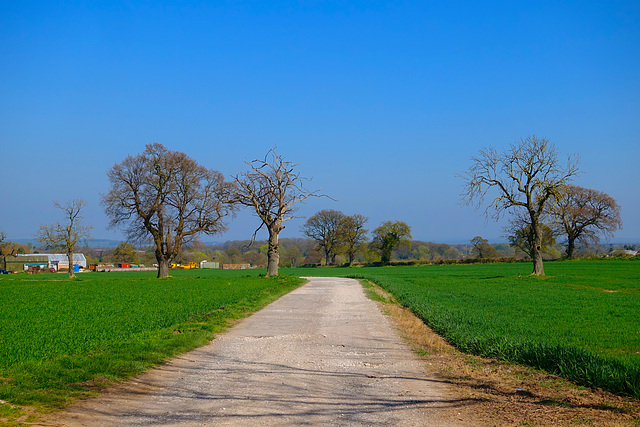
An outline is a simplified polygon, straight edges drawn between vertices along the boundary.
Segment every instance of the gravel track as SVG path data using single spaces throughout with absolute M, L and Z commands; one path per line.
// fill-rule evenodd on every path
M 99 397 L 78 403 L 57 418 L 55 422 L 70 426 L 149 426 L 326 425 L 401 425 L 405 426 L 444 425 L 471 425 L 456 418 L 457 408 L 465 403 L 450 392 L 446 383 L 431 375 L 399 336 L 376 303 L 366 298 L 360 284 L 355 280 L 338 278 L 309 278 L 309 283 L 283 297 L 241 322 L 206 346 L 181 356 L 164 365 L 106 392 Z

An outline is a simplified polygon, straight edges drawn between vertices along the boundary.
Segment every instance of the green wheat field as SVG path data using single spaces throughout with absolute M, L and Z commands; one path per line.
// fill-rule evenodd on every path
M 631 260 L 578 260 L 545 263 L 546 277 L 530 277 L 530 263 L 341 268 L 310 268 L 282 269 L 280 278 L 264 278 L 264 270 L 237 271 L 195 270 L 173 271 L 174 277 L 158 280 L 153 272 L 109 273 L 84 273 L 72 280 L 60 274 L 31 275 L 21 274 L 0 277 L 0 400 L 14 404 L 61 407 L 78 396 L 98 390 L 101 384 L 135 375 L 178 354 L 205 344 L 230 324 L 229 320 L 248 315 L 302 284 L 301 276 L 345 276 L 370 280 L 380 285 L 451 343 L 464 352 L 511 361 L 539 368 L 569 379 L 580 385 L 601 388 L 623 395 L 640 397 L 640 262 Z
M 619 394 L 640 397 L 640 262 L 636 260 L 593 260 L 558 261 L 545 263 L 546 277 L 529 277 L 531 263 L 414 266 L 400 267 L 309 269 L 289 270 L 296 275 L 339 275 L 371 280 L 395 296 L 400 303 L 409 308 L 434 330 L 463 352 L 525 364 L 562 376 L 580 385 L 601 388 Z

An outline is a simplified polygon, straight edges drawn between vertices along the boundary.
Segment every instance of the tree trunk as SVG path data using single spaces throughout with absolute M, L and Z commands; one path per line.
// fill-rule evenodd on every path
M 269 233 L 268 244 L 268 260 L 267 277 L 272 276 L 278 276 L 279 256 L 279 241 L 278 243 L 279 226 L 278 226 L 268 228 Z
M 158 259 L 158 273 L 157 278 L 164 278 L 169 276 L 169 259 L 164 258 L 162 259 Z
M 68 250 L 67 253 L 69 264 L 69 278 L 73 278 L 75 277 L 73 265 L 73 252 L 72 250 Z
M 566 253 L 566 258 L 570 258 L 569 259 L 573 258 L 574 253 L 575 249 L 575 238 L 569 234 L 568 239 Z
M 326 246 L 324 247 L 325 261 L 325 266 L 327 266 L 329 265 L 331 261 L 330 257 L 330 253 Z
M 534 234 L 533 239 L 532 252 L 533 266 L 533 270 L 532 275 L 545 275 L 544 270 L 542 252 L 542 231 L 538 221 L 536 217 L 532 217 L 532 222 L 531 226 Z
M 385 249 L 382 250 L 381 259 L 381 260 L 383 264 L 387 264 L 390 262 L 391 256 L 391 251 L 385 248 Z

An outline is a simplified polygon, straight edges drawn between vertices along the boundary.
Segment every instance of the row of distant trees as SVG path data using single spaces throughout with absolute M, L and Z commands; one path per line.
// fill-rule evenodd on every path
M 471 258 L 490 259 L 502 258 L 529 259 L 529 255 L 512 244 L 504 242 L 492 244 L 486 239 L 476 235 L 468 244 L 450 244 L 413 240 L 408 244 L 399 245 L 394 248 L 391 257 L 393 261 L 439 262 L 445 260 L 458 260 Z M 222 264 L 237 263 L 248 263 L 254 266 L 266 267 L 268 245 L 266 241 L 229 241 L 218 244 L 205 244 L 197 240 L 184 247 L 173 261 L 178 263 L 197 262 L 204 260 L 215 260 Z M 129 242 L 122 242 L 115 247 L 103 248 L 80 246 L 76 251 L 84 253 L 89 263 L 123 263 L 151 265 L 156 263 L 155 253 L 152 246 L 137 247 Z M 280 238 L 280 267 L 291 267 L 326 264 L 326 255 L 316 240 L 309 238 Z M 577 256 L 602 255 L 623 255 L 630 251 L 637 251 L 637 246 L 633 244 L 579 244 L 576 249 Z M 43 245 L 23 244 L 6 240 L 4 233 L 0 232 L 0 256 L 24 253 L 59 252 L 61 248 L 47 248 Z M 368 264 L 381 262 L 380 252 L 369 247 L 372 240 L 368 239 L 355 254 L 355 262 Z M 545 259 L 555 259 L 561 257 L 561 252 L 566 251 L 566 244 L 559 244 L 554 241 L 552 245 L 545 245 L 544 250 Z M 349 263 L 347 255 L 342 251 L 336 255 L 335 264 Z
M 391 262 L 418 262 L 427 263 L 448 260 L 460 260 L 473 258 L 490 260 L 499 258 L 529 260 L 529 255 L 507 242 L 491 243 L 486 239 L 476 235 L 469 243 L 451 244 L 412 240 L 410 245 L 406 244 L 395 246 L 391 256 Z M 174 261 L 178 263 L 197 262 L 204 260 L 215 260 L 222 264 L 245 263 L 266 268 L 268 244 L 266 240 L 259 241 L 241 240 L 215 244 L 205 244 L 197 240 L 184 248 Z M 307 265 L 323 265 L 327 263 L 324 251 L 315 240 L 308 238 L 282 238 L 280 242 L 280 267 L 295 267 Z M 147 247 L 142 250 L 127 242 L 122 242 L 114 248 L 101 248 L 83 247 L 79 249 L 87 258 L 88 262 L 124 263 L 152 265 L 156 262 L 153 247 Z M 601 244 L 597 245 L 578 245 L 575 256 L 604 255 L 623 255 L 627 249 L 635 252 L 636 246 L 632 244 Z M 370 247 L 370 239 L 355 253 L 355 262 L 359 264 L 381 263 L 381 256 L 379 251 Z M 556 243 L 551 246 L 544 246 L 544 259 L 559 259 L 566 250 L 566 245 Z M 337 254 L 333 261 L 335 265 L 344 265 L 350 263 L 347 254 L 343 252 Z
M 124 228 L 129 241 L 152 242 L 159 278 L 168 276 L 170 263 L 201 235 L 213 235 L 225 231 L 227 222 L 241 206 L 250 208 L 260 220 L 253 236 L 261 229 L 267 229 L 267 275 L 278 275 L 280 252 L 279 234 L 293 215 L 299 203 L 310 197 L 329 197 L 305 188 L 306 179 L 300 175 L 295 165 L 287 161 L 272 148 L 264 158 L 246 162 L 248 170 L 226 181 L 221 173 L 200 165 L 184 153 L 169 150 L 160 144 L 148 144 L 143 153 L 129 157 L 106 172 L 111 188 L 101 199 L 112 227 Z M 461 175 L 465 183 L 462 198 L 465 203 L 482 207 L 488 194 L 491 200 L 486 206 L 485 215 L 498 219 L 506 213 L 511 216 L 509 228 L 511 242 L 529 255 L 533 261 L 533 274 L 544 274 L 543 261 L 544 248 L 551 243 L 549 239 L 562 233 L 567 237 L 567 257 L 573 256 L 576 242 L 596 242 L 601 234 L 612 234 L 621 227 L 619 207 L 613 198 L 602 192 L 571 185 L 571 181 L 578 173 L 578 158 L 569 156 L 565 166 L 560 163 L 555 146 L 547 140 L 532 136 L 515 143 L 501 153 L 491 147 L 483 149 L 473 158 L 471 167 Z M 304 234 L 316 241 L 327 263 L 335 263 L 336 256 L 342 252 L 351 264 L 367 242 L 366 217 L 359 214 L 348 216 L 336 210 L 322 210 L 307 220 L 303 228 Z M 64 204 L 55 204 L 64 213 L 65 222 L 41 226 L 38 239 L 49 247 L 64 247 L 71 261 L 75 245 L 89 237 L 91 228 L 81 223 L 84 201 L 74 200 Z M 411 244 L 411 229 L 406 223 L 399 221 L 386 221 L 374 230 L 367 249 L 378 253 L 383 263 L 389 262 L 393 252 L 399 246 Z
M 365 226 L 369 218 L 359 214 L 348 216 L 340 211 L 327 209 L 319 211 L 308 219 L 302 228 L 304 234 L 315 241 L 317 245 L 323 252 L 327 264 L 335 264 L 337 255 L 342 254 L 346 256 L 348 264 L 352 265 L 358 252 L 362 251 L 369 240 Z M 385 221 L 373 231 L 373 237 L 367 249 L 378 254 L 383 263 L 388 263 L 391 259 L 392 251 L 399 246 L 411 246 L 411 227 L 401 221 Z

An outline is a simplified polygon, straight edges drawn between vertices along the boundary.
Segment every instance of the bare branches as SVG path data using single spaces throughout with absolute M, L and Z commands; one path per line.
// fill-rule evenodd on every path
M 67 253 L 69 265 L 69 276 L 74 278 L 73 265 L 73 254 L 76 246 L 79 242 L 92 239 L 90 233 L 93 228 L 92 226 L 84 226 L 81 221 L 82 219 L 81 213 L 86 204 L 82 199 L 75 199 L 62 204 L 54 200 L 54 206 L 63 211 L 63 215 L 65 220 L 63 224 L 59 223 L 45 225 L 41 225 L 38 234 L 37 232 L 38 240 L 48 247 L 53 248 L 63 248 Z
M 320 248 L 324 249 L 325 257 L 325 261 L 327 265 L 334 264 L 338 249 L 342 243 L 341 228 L 342 221 L 347 218 L 345 214 L 339 211 L 329 209 L 325 209 L 318 212 L 309 218 L 302 227 L 301 229 L 306 236 L 315 240 Z
M 297 205 L 310 197 L 323 197 L 315 191 L 310 191 L 305 188 L 304 183 L 307 179 L 302 177 L 296 170 L 297 165 L 284 160 L 282 156 L 276 152 L 275 147 L 268 151 L 264 158 L 246 162 L 250 170 L 234 177 L 236 186 L 233 190 L 233 200 L 245 206 L 253 208 L 262 223 L 258 229 L 265 225 L 269 233 L 269 260 L 268 275 L 277 275 L 279 253 L 278 236 L 280 231 L 284 228 L 283 223 L 293 218 L 292 214 L 296 211 Z
M 491 217 L 497 220 L 507 211 L 514 207 L 524 210 L 528 216 L 537 242 L 534 246 L 534 274 L 543 274 L 542 257 L 538 249 L 541 245 L 541 233 L 539 222 L 546 205 L 578 172 L 578 156 L 568 157 L 566 166 L 561 167 L 555 146 L 546 139 L 538 138 L 534 135 L 514 143 L 500 155 L 493 147 L 481 150 L 478 155 L 472 158 L 472 164 L 468 170 L 459 175 L 465 182 L 461 197 L 464 204 L 473 205 L 478 209 L 485 204 L 485 198 L 490 192 L 495 193 L 491 202 L 487 203 L 484 213 L 486 217 Z
M 567 239 L 566 257 L 572 258 L 575 248 L 575 242 L 579 241 L 585 244 L 598 243 L 600 234 L 607 236 L 612 236 L 614 232 L 622 227 L 622 221 L 620 215 L 620 208 L 615 200 L 606 193 L 577 186 L 568 185 L 562 188 L 556 195 L 556 203 L 551 206 L 549 210 L 554 220 L 554 228 L 557 235 L 565 235 Z
M 295 212 L 294 204 L 302 202 L 310 197 L 321 197 L 316 191 L 310 191 L 305 188 L 304 181 L 308 181 L 294 170 L 298 166 L 286 161 L 272 147 L 263 158 L 245 162 L 250 166 L 250 171 L 236 176 L 235 181 L 239 188 L 235 192 L 237 201 L 246 206 L 253 207 L 262 221 L 267 225 L 277 220 L 285 221 L 292 218 L 284 216 Z
M 560 168 L 555 146 L 546 139 L 532 136 L 512 144 L 501 155 L 492 147 L 480 150 L 477 156 L 472 157 L 472 165 L 468 170 L 459 175 L 466 182 L 461 197 L 464 204 L 474 205 L 477 209 L 482 206 L 489 191 L 496 190 L 496 196 L 485 208 L 485 215 L 499 219 L 505 211 L 514 206 L 518 206 L 531 210 L 538 211 L 557 190 L 571 180 L 578 172 L 578 156 L 569 156 L 565 168 Z
M 158 277 L 165 277 L 168 273 L 168 264 L 179 252 L 183 245 L 188 244 L 200 234 L 217 234 L 227 230 L 223 219 L 234 214 L 235 209 L 231 199 L 234 184 L 225 181 L 223 176 L 220 172 L 203 167 L 182 152 L 170 151 L 160 144 L 148 144 L 144 152 L 136 156 L 129 156 L 121 163 L 116 165 L 107 173 L 111 186 L 109 193 L 103 196 L 102 202 L 109 217 L 111 227 L 124 227 L 130 241 L 143 241 L 151 239 L 156 247 L 156 257 L 160 266 Z

